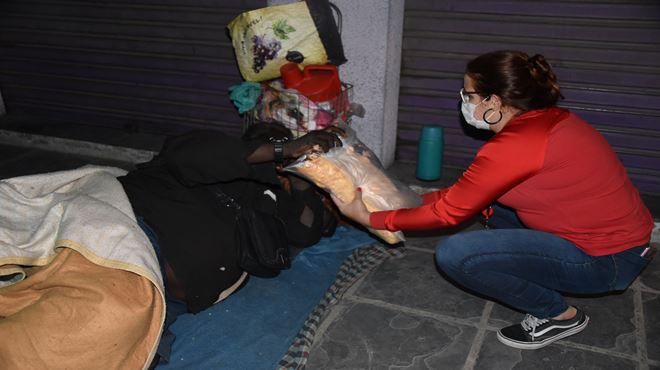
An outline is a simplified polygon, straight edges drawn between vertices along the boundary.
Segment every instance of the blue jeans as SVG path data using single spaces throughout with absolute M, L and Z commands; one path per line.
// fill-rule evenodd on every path
M 165 288 L 166 312 L 166 316 L 162 334 L 160 340 L 156 353 L 160 357 L 154 361 L 158 363 L 168 363 L 170 357 L 172 345 L 176 337 L 174 333 L 170 331 L 170 327 L 176 320 L 178 316 L 187 312 L 187 307 L 185 302 L 174 298 L 168 289 L 167 280 L 167 276 L 165 270 L 165 262 L 156 233 L 146 222 L 141 216 L 136 216 L 138 224 L 146 234 L 157 256 Z
M 491 223 L 496 228 L 455 234 L 440 242 L 436 248 L 436 262 L 439 268 L 457 283 L 477 293 L 539 318 L 550 318 L 563 313 L 568 307 L 560 292 L 578 294 L 596 294 L 626 289 L 650 261 L 640 255 L 646 246 L 635 247 L 616 254 L 596 257 L 585 254 L 571 242 L 553 234 L 529 229 L 520 222 L 513 210 L 495 205 Z

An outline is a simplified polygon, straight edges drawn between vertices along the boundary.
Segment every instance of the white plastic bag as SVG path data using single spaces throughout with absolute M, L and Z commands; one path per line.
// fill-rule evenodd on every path
M 386 174 L 382 165 L 373 152 L 357 138 L 356 133 L 348 127 L 344 127 L 347 134 L 347 138 L 342 138 L 343 146 L 332 149 L 326 153 L 316 153 L 304 156 L 300 158 L 284 169 L 301 176 L 344 201 L 349 202 L 353 200 L 356 188 L 360 187 L 362 191 L 362 198 L 369 212 L 405 208 L 412 208 L 421 204 L 421 197 L 408 187 Z M 403 233 L 384 230 L 369 229 L 372 233 L 389 244 L 394 244 L 405 240 Z

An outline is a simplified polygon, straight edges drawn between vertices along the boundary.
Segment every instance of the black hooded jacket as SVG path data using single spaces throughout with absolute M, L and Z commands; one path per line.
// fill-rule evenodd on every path
M 320 215 L 323 211 L 323 203 L 313 187 L 303 191 L 285 191 L 279 180 L 273 163 L 249 164 L 246 158 L 264 142 L 258 140 L 248 141 L 219 132 L 210 130 L 193 132 L 167 140 L 159 154 L 149 162 L 138 165 L 137 169 L 119 178 L 137 215 L 142 217 L 156 233 L 165 259 L 184 288 L 188 310 L 195 313 L 205 309 L 216 301 L 219 294 L 237 281 L 243 272 L 237 265 L 236 226 L 233 208 L 219 205 L 212 189 L 216 186 L 243 206 L 254 207 L 269 213 L 277 213 L 287 227 L 287 236 L 291 245 L 295 247 L 304 247 L 317 243 L 322 233 L 322 217 L 316 217 L 313 225 L 309 227 L 300 223 L 300 216 L 305 206 Z

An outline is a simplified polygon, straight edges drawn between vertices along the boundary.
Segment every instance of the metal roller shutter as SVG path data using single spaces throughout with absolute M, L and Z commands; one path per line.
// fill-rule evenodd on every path
M 266 6 L 266 0 L 243 1 L 235 0 L 121 0 L 100 1 L 62 0 L 2 0 L 0 6 L 0 86 L 9 114 L 31 114 L 53 125 L 62 124 L 111 127 L 126 130 L 170 134 L 201 127 L 222 129 L 228 132 L 240 132 L 240 119 L 228 97 L 227 88 L 242 81 L 225 28 L 231 19 L 245 10 Z
M 407 0 L 404 27 L 397 153 L 400 161 L 415 161 L 420 128 L 424 124 L 435 124 L 445 127 L 445 166 L 466 169 L 482 141 L 465 134 L 474 134 L 461 124 L 457 92 L 462 85 L 462 76 L 466 62 L 479 54 L 496 49 L 518 49 L 531 54 L 542 53 L 556 70 L 565 98 L 560 105 L 572 110 L 591 123 L 607 138 L 627 168 L 632 180 L 643 194 L 660 196 L 660 4 L 655 0 L 530 1 L 500 0 L 466 2 L 455 0 Z

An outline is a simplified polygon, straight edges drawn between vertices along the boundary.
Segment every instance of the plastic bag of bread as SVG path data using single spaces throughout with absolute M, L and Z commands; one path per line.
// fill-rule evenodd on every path
M 347 137 L 341 138 L 344 146 L 332 149 L 326 153 L 319 152 L 303 156 L 284 169 L 305 178 L 344 201 L 349 202 L 353 199 L 357 187 L 361 187 L 363 200 L 369 212 L 405 208 L 412 208 L 421 204 L 421 197 L 408 187 L 386 174 L 382 165 L 373 152 L 357 138 L 355 131 L 345 126 Z M 402 232 L 370 229 L 373 234 L 389 244 L 394 244 L 405 240 Z

